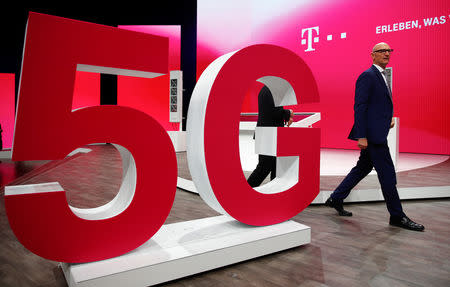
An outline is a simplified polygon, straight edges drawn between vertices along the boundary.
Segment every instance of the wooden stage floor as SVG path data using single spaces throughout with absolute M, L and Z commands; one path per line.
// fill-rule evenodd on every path
M 415 232 L 388 226 L 389 215 L 383 202 L 360 203 L 348 204 L 346 208 L 354 213 L 353 217 L 337 217 L 335 211 L 323 205 L 311 205 L 292 219 L 311 227 L 311 243 L 300 247 L 159 285 L 164 286 L 350 286 L 450 286 L 450 199 L 403 200 L 403 207 L 409 217 L 426 226 L 425 232 Z M 105 204 L 115 196 L 121 181 L 121 161 L 118 151 L 111 145 L 88 146 L 92 151 L 85 154 L 79 154 L 60 161 L 23 162 L 15 163 L 2 159 L 0 166 L 0 185 L 31 184 L 58 181 L 67 192 L 67 199 L 70 205 L 82 208 L 90 208 Z M 5 213 L 4 201 L 0 199 L 0 286 L 67 286 L 62 272 L 57 263 L 38 257 L 27 250 L 18 242 L 10 228 Z M 441 163 L 424 168 L 398 172 L 398 186 L 450 186 L 450 159 Z M 171 223 L 219 215 L 204 203 L 198 195 L 178 189 L 173 207 L 165 223 Z M 321 190 L 333 190 L 344 176 L 321 176 Z M 190 178 L 184 153 L 177 153 L 179 177 Z M 359 184 L 365 189 L 378 185 L 376 175 L 371 175 Z M 4 188 L 0 187 L 0 196 L 4 197 Z M 58 236 L 56 231 L 48 236 Z

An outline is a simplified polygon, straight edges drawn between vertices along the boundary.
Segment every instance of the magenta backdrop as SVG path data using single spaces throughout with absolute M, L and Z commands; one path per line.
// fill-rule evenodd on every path
M 400 118 L 400 152 L 450 154 L 450 129 L 448 113 L 450 109 L 450 74 L 448 70 L 450 62 L 450 0 L 433 1 L 407 0 L 390 1 L 386 3 L 355 0 L 324 0 L 304 1 L 292 0 L 270 1 L 266 0 L 252 1 L 218 1 L 198 0 L 198 11 L 197 78 L 208 64 L 221 55 L 252 44 L 267 43 L 278 45 L 290 49 L 302 57 L 311 68 L 318 84 L 321 102 L 294 108 L 298 111 L 321 111 L 322 121 L 316 126 L 322 128 L 321 147 L 334 148 L 355 148 L 354 142 L 346 139 L 353 120 L 354 84 L 359 74 L 371 65 L 370 51 L 375 44 L 382 41 L 389 43 L 394 50 L 389 67 L 393 67 L 393 89 L 395 116 Z M 246 112 L 257 112 L 256 93 L 254 88 L 241 110 Z M 308 33 L 312 36 L 309 42 Z
M 11 148 L 12 144 L 13 133 L 14 125 L 14 120 L 15 90 L 15 78 L 14 74 L 7 74 L 1 73 L 0 76 L 0 123 L 2 127 L 3 131 L 2 135 L 3 145 L 3 149 L 7 149 Z

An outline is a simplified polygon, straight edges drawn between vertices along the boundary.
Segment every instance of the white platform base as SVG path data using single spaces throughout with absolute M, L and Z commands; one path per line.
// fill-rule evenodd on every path
M 414 199 L 446 198 L 450 197 L 450 186 L 429 186 L 427 187 L 416 187 L 398 188 L 399 196 L 401 200 Z M 380 187 L 379 189 L 368 189 L 360 190 L 354 189 L 345 200 L 345 202 L 358 202 L 381 201 L 385 200 Z M 177 187 L 183 190 L 199 194 L 192 181 L 178 177 Z M 328 198 L 333 191 L 321 191 L 311 204 L 323 204 Z
M 0 159 L 7 159 L 11 160 L 12 156 L 12 150 L 3 150 L 1 151 L 0 152 Z M 78 148 L 67 155 L 67 157 L 73 156 L 74 155 L 78 153 L 88 153 L 92 151 L 91 149 L 87 148 Z
M 153 238 L 137 249 L 122 256 L 102 261 L 82 264 L 71 264 L 63 263 L 62 267 L 69 287 L 80 286 L 125 286 L 129 287 L 138 286 L 150 286 L 257 257 L 299 246 L 310 243 L 311 239 L 311 231 L 309 227 L 290 220 L 276 225 L 261 227 L 247 226 L 225 215 L 196 220 L 164 225 Z
M 450 186 L 430 186 L 428 187 L 418 187 L 398 188 L 399 196 L 401 200 L 414 199 L 422 199 L 441 198 L 445 198 L 450 197 Z M 357 202 L 380 201 L 384 201 L 384 198 L 382 194 L 381 188 L 377 189 L 353 190 L 350 194 L 343 202 Z M 323 204 L 328 198 L 333 191 L 321 191 L 311 204 Z
M 177 177 L 177 187 L 183 190 L 198 194 L 198 192 L 195 186 L 195 185 L 192 180 L 185 179 L 180 177 Z
M 403 200 L 412 199 L 420 199 L 443 198 L 450 197 L 450 186 L 430 186 L 426 187 L 416 187 L 398 188 L 399 197 Z M 379 201 L 383 201 L 384 199 L 381 188 L 376 189 L 353 190 L 345 200 L 345 202 L 356 202 Z M 194 184 L 192 181 L 178 177 L 177 187 L 183 190 L 198 194 Z M 328 198 L 333 191 L 321 191 L 311 204 L 323 204 Z
M 354 166 L 359 156 L 359 150 L 321 149 L 321 165 L 320 176 L 345 176 Z M 416 169 L 423 168 L 444 162 L 449 159 L 449 155 L 437 155 L 421 154 L 401 153 L 398 160 L 397 172 L 401 172 Z M 398 188 L 399 195 L 401 199 L 418 199 L 441 198 L 450 197 L 450 186 L 425 186 L 419 187 Z M 346 201 L 347 202 L 384 201 L 380 187 L 374 189 L 358 190 L 356 189 L 352 191 Z M 198 193 L 192 181 L 178 177 L 177 187 L 189 192 Z M 321 191 L 312 204 L 319 204 L 324 203 L 332 191 Z M 375 170 L 370 173 L 376 175 Z
M 0 159 L 7 159 L 11 160 L 12 154 L 11 150 L 1 150 L 0 153 Z
M 177 152 L 181 152 L 186 151 L 186 132 L 184 131 L 167 131 L 167 132 L 170 137 L 174 147 L 176 153 Z

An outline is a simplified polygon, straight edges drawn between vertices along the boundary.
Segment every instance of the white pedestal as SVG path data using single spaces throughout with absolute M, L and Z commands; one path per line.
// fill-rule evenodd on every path
M 185 179 L 180 177 L 177 177 L 177 187 L 183 190 L 198 194 L 198 192 L 195 186 L 195 185 L 192 180 Z
M 167 131 L 167 132 L 171 139 L 175 150 L 175 152 L 181 152 L 186 151 L 186 132 L 184 131 Z
M 195 274 L 220 267 L 287 249 L 310 243 L 311 239 L 310 227 L 292 221 L 288 221 L 275 225 L 260 227 L 247 226 L 227 216 L 223 215 L 208 218 L 164 225 L 153 238 L 137 249 L 122 256 L 102 261 L 82 264 L 71 264 L 63 263 L 62 267 L 69 287 L 80 286 L 125 286 L 129 287 L 138 286 L 149 286 Z
M 398 193 L 401 200 L 414 199 L 446 198 L 450 197 L 450 186 L 424 186 L 422 187 L 412 187 L 398 188 Z M 353 202 L 360 202 L 381 201 L 385 201 L 382 193 L 381 188 L 376 188 L 374 189 L 352 190 L 351 194 L 343 201 L 348 203 Z M 333 191 L 321 191 L 311 204 L 322 204 L 326 201 Z
M 400 120 L 397 116 L 393 118 L 395 124 L 394 127 L 389 130 L 388 137 L 387 136 L 388 145 L 393 163 L 396 170 L 397 170 L 398 165 L 399 151 L 399 130 Z
M 11 160 L 12 154 L 11 150 L 1 150 L 0 153 L 0 159 L 7 159 Z

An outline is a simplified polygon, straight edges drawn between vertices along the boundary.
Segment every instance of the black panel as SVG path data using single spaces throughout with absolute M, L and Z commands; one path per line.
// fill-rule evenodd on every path
M 117 105 L 117 75 L 105 74 L 101 74 L 100 77 L 100 104 L 103 105 Z

